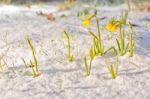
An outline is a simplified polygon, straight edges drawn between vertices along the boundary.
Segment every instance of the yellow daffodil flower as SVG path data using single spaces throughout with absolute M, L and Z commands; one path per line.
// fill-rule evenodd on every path
M 87 26 L 91 26 L 91 20 L 87 19 L 86 19 L 82 21 L 82 26 L 87 27 Z
M 83 17 L 85 18 L 82 18 L 82 26 L 85 27 L 92 26 L 91 19 L 96 15 L 93 15 L 87 18 Z
M 115 32 L 118 28 L 120 25 L 121 24 L 117 21 L 113 21 L 115 22 L 108 22 L 110 23 L 106 24 L 105 28 L 107 28 L 105 29 L 111 32 Z

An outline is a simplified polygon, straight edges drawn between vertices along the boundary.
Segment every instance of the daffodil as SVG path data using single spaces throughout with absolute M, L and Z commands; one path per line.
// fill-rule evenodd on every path
M 118 28 L 120 26 L 120 22 L 118 21 L 114 21 L 112 22 L 108 22 L 110 23 L 106 24 L 105 28 L 109 31 L 111 32 L 115 32 Z
M 91 20 L 90 19 L 86 19 L 82 21 L 82 26 L 87 27 L 87 26 L 91 26 Z
M 92 26 L 91 19 L 96 15 L 92 15 L 89 17 L 83 17 L 82 20 L 82 26 L 85 27 Z

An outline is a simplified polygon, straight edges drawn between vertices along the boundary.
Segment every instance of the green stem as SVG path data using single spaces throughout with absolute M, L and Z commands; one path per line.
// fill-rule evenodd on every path
M 71 55 L 71 51 L 70 38 L 66 31 L 64 31 L 65 36 L 68 44 L 68 60 L 71 62 L 73 60 L 73 56 Z
M 85 69 L 86 77 L 89 76 L 89 69 L 86 57 L 84 57 Z

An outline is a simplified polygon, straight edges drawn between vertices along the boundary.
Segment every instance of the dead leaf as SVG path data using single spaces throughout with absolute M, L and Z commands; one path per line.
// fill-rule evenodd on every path
M 51 21 L 54 21 L 55 19 L 55 17 L 53 13 L 49 13 L 47 16 L 47 19 Z

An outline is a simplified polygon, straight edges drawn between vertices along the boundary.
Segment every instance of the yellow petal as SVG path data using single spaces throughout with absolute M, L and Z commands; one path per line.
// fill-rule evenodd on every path
M 87 26 L 91 26 L 91 20 L 87 19 L 82 21 L 82 26 L 86 27 Z
M 111 32 L 115 32 L 117 30 L 117 26 L 115 25 L 114 24 L 111 28 Z
M 115 32 L 117 30 L 118 26 L 118 25 L 111 23 L 109 23 L 105 26 L 106 30 L 107 30 L 111 32 Z
M 106 27 L 105 25 L 106 30 L 111 31 L 112 25 L 112 23 L 108 23 L 107 25 L 106 23 Z

